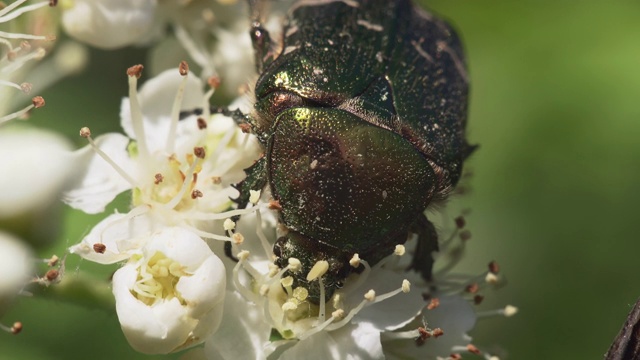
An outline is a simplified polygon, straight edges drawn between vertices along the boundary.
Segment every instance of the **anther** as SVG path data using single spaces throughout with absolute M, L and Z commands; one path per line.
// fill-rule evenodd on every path
M 45 106 L 45 101 L 42 96 L 37 96 L 32 98 L 32 103 L 35 108 L 40 108 L 44 106 Z
M 249 200 L 252 204 L 256 205 L 260 198 L 261 192 L 260 190 L 250 190 L 250 195 Z
M 508 305 L 504 308 L 503 312 L 505 317 L 510 317 L 514 315 L 518 312 L 518 308 L 514 306 L 510 305 Z
M 219 77 L 215 76 L 211 76 L 207 79 L 207 83 L 211 88 L 216 89 L 219 87 L 221 82 Z
M 223 226 L 224 230 L 227 231 L 234 230 L 236 225 L 236 223 L 232 220 L 229 218 L 228 218 L 224 221 Z
M 486 282 L 493 285 L 498 283 L 498 278 L 494 273 L 488 272 L 485 278 L 485 280 Z
M 466 292 L 473 294 L 477 293 L 479 289 L 479 285 L 477 283 L 473 283 L 468 285 L 467 285 L 465 289 Z
M 52 7 L 53 7 L 57 6 L 58 2 L 58 0 L 50 0 L 49 2 L 49 6 Z
M 419 340 L 421 340 L 423 341 L 431 337 L 431 334 L 423 327 L 419 327 L 418 330 L 419 336 Z
M 375 295 L 376 297 L 375 291 L 372 289 L 371 288 L 364 296 L 364 297 L 367 301 L 371 302 L 375 300 Z
M 394 255 L 398 256 L 402 256 L 405 254 L 406 250 L 404 245 L 399 244 L 398 246 L 397 244 L 394 250 Z
M 22 323 L 20 322 L 16 322 L 12 325 L 11 329 L 11 333 L 15 335 L 18 334 L 22 331 L 23 327 Z
M 343 309 L 338 309 L 334 311 L 333 310 L 332 315 L 331 313 L 332 317 L 336 319 L 340 319 L 344 317 L 345 313 Z
M 484 299 L 484 296 L 480 295 L 475 295 L 473 299 L 475 305 L 477 305 L 481 304 Z
M 199 190 L 198 189 L 194 189 L 191 193 L 191 198 L 195 200 L 195 199 L 203 197 L 203 193 Z
M 401 286 L 402 290 L 403 293 L 407 293 L 410 292 L 411 287 L 411 283 L 406 279 L 404 279 Z
M 321 261 L 316 262 L 306 277 L 307 281 L 312 281 L 322 276 L 328 271 L 329 267 L 329 263 L 325 260 L 321 260 Z
M 105 245 L 101 243 L 96 243 L 93 245 L 93 249 L 96 253 L 103 254 L 104 254 L 106 250 L 106 245 Z
M 245 238 L 244 237 L 241 233 L 234 233 L 232 237 L 233 240 L 236 245 L 239 245 L 243 243 Z
M 197 125 L 199 130 L 203 130 L 207 128 L 207 124 L 206 120 L 201 117 L 198 117 L 197 120 Z
M 246 123 L 242 123 L 238 125 L 241 131 L 246 134 L 251 133 L 251 128 L 252 128 L 250 124 Z
M 141 77 L 142 71 L 144 68 L 144 66 L 140 64 L 139 65 L 135 65 L 127 69 L 127 75 L 131 77 L 135 77 L 134 76 L 139 79 Z
M 467 350 L 471 353 L 476 355 L 480 355 L 481 353 L 481 352 L 477 347 L 472 344 L 468 344 L 467 346 Z
M 48 271 L 47 272 L 45 275 L 46 280 L 47 280 L 50 282 L 52 282 L 58 279 L 59 275 L 59 271 L 55 269 L 52 269 Z
M 218 185 L 222 183 L 222 181 L 221 177 L 217 176 L 213 176 L 212 178 L 211 176 L 212 183 L 216 185 Z
M 204 147 L 194 147 L 194 155 L 199 158 L 202 159 L 206 158 L 205 157 L 205 152 Z
M 360 259 L 358 253 L 355 253 L 351 259 L 349 260 L 349 264 L 354 268 L 358 268 L 360 265 Z
M 51 258 L 47 260 L 47 265 L 50 267 L 56 266 L 59 260 L 59 258 L 58 256 L 54 254 Z
M 91 137 L 91 132 L 89 127 L 82 127 L 80 130 L 79 135 L 84 138 L 87 138 Z
M 497 262 L 496 261 L 492 261 L 488 264 L 488 268 L 490 272 L 494 274 L 498 274 L 500 270 L 500 268 Z
M 288 276 L 281 279 L 280 282 L 283 287 L 291 287 L 293 284 L 293 277 L 289 276 Z
M 271 199 L 269 202 L 269 209 L 280 211 L 282 210 L 282 206 L 280 204 L 278 200 Z
M 463 216 L 459 216 L 455 218 L 455 223 L 457 228 L 460 229 L 464 228 L 466 224 L 466 222 Z
M 164 178 L 163 174 L 157 173 L 154 176 L 154 184 L 157 185 L 163 182 Z
M 465 231 L 460 232 L 459 236 L 462 241 L 466 241 L 470 239 L 471 237 L 471 232 L 467 230 L 463 230 Z
M 28 94 L 31 92 L 32 88 L 32 84 L 30 83 L 25 82 L 21 84 L 20 85 L 21 91 L 26 94 Z
M 436 308 L 440 305 L 440 302 L 438 298 L 432 298 L 427 306 L 428 311 L 429 310 L 432 310 Z
M 300 260 L 292 257 L 288 259 L 288 269 L 293 272 L 296 272 L 300 270 L 302 266 Z
M 249 256 L 250 252 L 246 250 L 242 250 L 236 255 L 238 259 L 242 261 L 242 260 L 246 260 Z
M 188 75 L 189 71 L 189 67 L 187 62 L 185 61 L 181 61 L 179 65 L 179 72 L 181 76 L 185 76 Z
M 438 328 L 437 328 L 432 331 L 432 336 L 436 338 L 441 336 L 444 335 L 444 331 L 442 329 Z

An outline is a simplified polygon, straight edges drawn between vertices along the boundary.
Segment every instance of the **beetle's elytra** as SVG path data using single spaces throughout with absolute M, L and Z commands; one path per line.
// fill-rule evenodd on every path
M 300 0 L 292 6 L 285 22 L 281 41 L 272 41 L 256 16 L 251 32 L 260 74 L 255 87 L 255 109 L 248 115 L 234 114 L 237 120 L 247 122 L 265 147 L 265 155 L 247 170 L 247 178 L 237 186 L 240 196 L 236 200 L 241 208 L 247 205 L 250 190 L 258 190 L 268 185 L 280 206 L 280 221 L 289 231 L 274 244 L 275 264 L 285 268 L 290 257 L 300 259 L 303 269 L 293 274 L 294 286 L 307 287 L 312 301 L 318 302 L 320 295 L 318 281 L 307 281 L 307 274 L 316 262 L 326 260 L 330 267 L 323 279 L 327 299 L 353 270 L 348 261 L 356 254 L 373 265 L 392 253 L 395 245 L 404 243 L 409 233 L 418 233 L 419 243 L 411 267 L 427 278 L 431 277 L 432 252 L 437 250 L 437 238 L 433 227 L 423 214 L 429 204 L 446 198 L 460 177 L 464 160 L 472 151 L 465 138 L 468 83 L 460 41 L 448 24 L 406 0 Z

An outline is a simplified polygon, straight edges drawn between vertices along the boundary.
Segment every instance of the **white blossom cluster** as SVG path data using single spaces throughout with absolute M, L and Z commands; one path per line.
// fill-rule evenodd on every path
M 105 213 L 106 207 L 122 192 L 130 194 L 131 204 L 129 212 L 108 214 L 68 251 L 98 264 L 123 264 L 112 277 L 112 290 L 121 327 L 131 346 L 142 353 L 166 355 L 205 343 L 198 354 L 209 359 L 457 359 L 460 353 L 482 354 L 486 359 L 498 359 L 472 345 L 468 332 L 475 326 L 477 315 L 472 304 L 478 288 L 496 283 L 500 277 L 493 267 L 479 276 L 450 277 L 450 263 L 438 263 L 433 281 L 426 282 L 416 273 L 407 271 L 416 239 L 398 246 L 394 254 L 372 266 L 355 254 L 352 265 L 366 270 L 350 276 L 328 301 L 310 302 L 305 288 L 294 288 L 286 271 L 296 271 L 301 264 L 292 258 L 283 270 L 273 264 L 272 246 L 281 231 L 269 201 L 269 189 L 252 193 L 248 209 L 236 209 L 233 200 L 239 193 L 233 186 L 243 180 L 246 170 L 264 152 L 254 135 L 245 133 L 231 118 L 209 112 L 210 98 L 218 87 L 218 75 L 232 93 L 253 78 L 252 54 L 244 5 L 227 1 L 63 0 L 26 5 L 18 0 L 0 11 L 0 24 L 50 5 L 58 5 L 48 16 L 58 17 L 66 34 L 84 44 L 110 50 L 130 45 L 153 46 L 156 56 L 149 61 L 163 69 L 163 54 L 184 52 L 198 68 L 197 76 L 184 61 L 179 67 L 161 71 L 138 87 L 143 65 L 132 66 L 127 73 L 129 92 L 120 105 L 120 122 L 123 132 L 93 135 L 87 126 L 79 131 L 89 144 L 75 151 L 57 135 L 34 130 L 21 132 L 0 128 L 0 156 L 0 170 L 18 176 L 0 177 L 0 218 L 38 211 L 60 197 L 67 205 L 91 214 Z M 0 283 L 0 305 L 4 305 L 28 282 L 30 267 L 14 273 L 20 275 Z M 20 249 L 20 241 L 1 235 L 0 267 L 20 258 L 31 257 L 28 250 Z M 9 62 L 28 46 L 24 44 L 19 48 L 11 47 L 0 60 L 0 80 L 15 88 L 16 82 L 8 79 L 20 73 Z M 12 102 L 0 101 L 0 117 L 7 121 L 24 117 L 36 104 L 11 113 Z M 242 95 L 229 106 L 248 113 L 252 103 L 247 95 Z M 451 241 L 441 245 L 441 256 L 461 253 Z M 232 243 L 237 262 L 224 255 L 223 243 Z M 322 263 L 308 275 L 322 282 Z M 498 312 L 510 316 L 516 309 L 509 307 Z M 82 66 L 77 60 L 67 73 Z M 0 31 L 0 42 L 11 36 Z

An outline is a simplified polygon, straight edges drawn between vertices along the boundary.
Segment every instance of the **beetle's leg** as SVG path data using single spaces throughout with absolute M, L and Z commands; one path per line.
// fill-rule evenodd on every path
M 237 203 L 237 209 L 244 209 L 248 205 L 250 196 L 250 190 L 262 190 L 265 186 L 267 182 L 266 171 L 266 158 L 263 156 L 256 161 L 253 165 L 243 171 L 246 173 L 245 179 L 238 183 L 233 185 L 232 186 L 239 191 L 239 197 L 230 199 L 236 203 Z M 232 245 L 229 241 L 225 242 L 224 251 L 226 256 L 237 262 L 238 260 L 232 253 Z M 241 215 L 237 215 L 231 218 L 234 222 L 238 221 Z
M 427 281 L 431 281 L 434 259 L 432 255 L 434 251 L 438 251 L 438 236 L 435 227 L 427 218 L 423 213 L 410 227 L 410 232 L 417 234 L 418 238 L 416 247 L 411 264 L 407 270 L 414 270 L 420 273 L 423 278 Z
M 275 53 L 272 48 L 270 33 L 262 26 L 263 21 L 262 16 L 265 1 L 261 0 L 248 0 L 251 16 L 251 25 L 250 34 L 254 50 L 255 63 L 258 74 L 262 73 L 265 66 L 272 62 L 275 57 Z

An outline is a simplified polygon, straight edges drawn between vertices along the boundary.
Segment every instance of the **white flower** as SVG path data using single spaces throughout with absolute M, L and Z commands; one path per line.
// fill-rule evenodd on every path
M 121 114 L 122 125 L 127 135 L 109 134 L 99 136 L 93 143 L 77 152 L 78 163 L 84 171 L 70 190 L 65 193 L 64 199 L 69 205 L 89 213 L 101 212 L 118 194 L 126 190 L 132 190 L 132 210 L 126 215 L 109 216 L 72 251 L 97 262 L 106 263 L 125 259 L 133 243 L 140 245 L 137 239 L 162 226 L 179 226 L 205 237 L 229 241 L 230 237 L 222 235 L 221 221 L 232 215 L 222 213 L 234 205 L 229 197 L 237 197 L 237 191 L 230 186 L 244 179 L 244 169 L 257 159 L 261 150 L 256 139 L 242 133 L 233 120 L 219 115 L 198 117 L 193 115 L 178 121 L 179 110 L 203 109 L 208 113 L 208 94 L 203 94 L 200 81 L 191 77 L 182 77 L 174 70 L 165 72 L 147 82 L 141 89 L 139 98 L 135 91 L 135 76 L 130 93 L 133 98 L 123 99 Z M 95 243 L 105 243 L 107 253 L 90 255 Z M 133 221 L 139 222 L 144 227 L 132 226 Z M 122 236 L 129 233 L 129 239 Z
M 221 327 L 226 330 L 217 333 L 207 342 L 206 349 L 208 358 L 232 359 L 242 357 L 261 359 L 272 358 L 294 359 L 305 353 L 305 358 L 320 359 L 342 358 L 336 354 L 353 354 L 352 359 L 383 359 L 381 333 L 401 328 L 415 319 L 425 305 L 420 292 L 408 292 L 408 285 L 399 274 L 384 267 L 393 263 L 393 258 L 382 261 L 372 269 L 365 265 L 366 269 L 362 274 L 353 274 L 346 282 L 344 287 L 336 292 L 330 301 L 314 304 L 308 301 L 305 289 L 291 287 L 291 278 L 283 276 L 286 269 L 275 269 L 271 263 L 271 248 L 274 238 L 264 238 L 259 240 L 262 245 L 246 241 L 238 247 L 242 250 L 238 255 L 240 261 L 233 270 L 234 290 L 243 295 L 228 294 L 227 306 Z M 276 331 L 280 340 L 271 339 L 272 331 Z M 238 226 L 245 233 L 249 233 L 243 226 L 244 217 Z
M 202 342 L 218 329 L 222 316 L 226 282 L 224 267 L 221 261 L 197 235 L 180 228 L 167 228 L 152 235 L 138 254 L 132 256 L 125 266 L 116 271 L 113 277 L 113 291 L 116 301 L 116 310 L 124 333 L 131 346 L 138 351 L 151 354 L 163 354 L 187 348 Z
M 29 281 L 33 275 L 34 267 L 34 259 L 30 250 L 23 242 L 11 235 L 4 232 L 0 232 L 0 274 L 3 274 L 0 278 L 0 318 L 14 298 Z
M 157 0 L 111 0 L 107 1 L 93 0 L 62 0 L 59 4 L 62 9 L 62 24 L 69 35 L 78 40 L 102 49 L 112 49 L 141 43 L 149 37 L 154 25 L 154 17 L 157 5 Z

